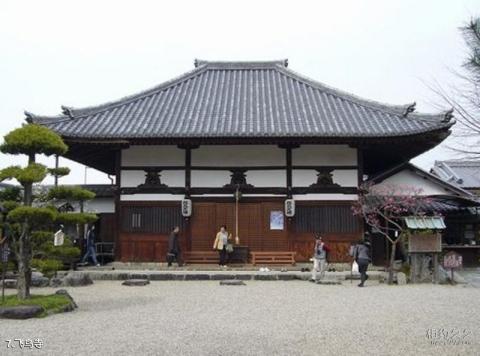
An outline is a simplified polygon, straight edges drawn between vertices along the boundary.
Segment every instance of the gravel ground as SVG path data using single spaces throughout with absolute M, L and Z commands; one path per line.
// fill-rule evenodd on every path
M 214 281 L 190 282 L 154 282 L 144 287 L 127 287 L 118 282 L 105 281 L 86 287 L 67 288 L 80 307 L 75 312 L 24 321 L 0 320 L 0 355 L 19 354 L 20 348 L 8 349 L 4 340 L 17 338 L 28 339 L 40 338 L 45 343 L 41 350 L 23 350 L 25 354 L 78 355 L 100 354 L 105 355 L 346 355 L 480 355 L 480 289 L 461 286 L 435 286 L 429 285 L 387 286 L 373 283 L 362 289 L 349 282 L 339 286 L 319 285 L 301 281 L 275 282 L 247 281 L 247 286 L 221 286 Z M 427 329 L 467 330 L 466 345 L 432 345 L 427 336 Z M 35 293 L 51 293 L 53 289 L 35 289 Z M 441 343 L 446 339 L 436 338 Z

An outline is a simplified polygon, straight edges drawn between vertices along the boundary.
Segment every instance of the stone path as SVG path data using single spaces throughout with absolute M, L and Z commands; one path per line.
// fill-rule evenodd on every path
M 464 285 L 423 285 L 389 286 L 368 280 L 366 288 L 357 288 L 355 283 L 345 282 L 340 285 L 319 285 L 298 280 L 291 281 L 263 282 L 248 279 L 242 287 L 221 286 L 218 281 L 153 281 L 147 286 L 136 288 L 123 287 L 120 281 L 97 281 L 91 286 L 66 288 L 80 307 L 74 312 L 50 316 L 44 319 L 14 320 L 2 320 L 0 330 L 0 355 L 24 354 L 19 348 L 7 350 L 5 340 L 17 338 L 26 339 L 40 338 L 44 344 L 42 350 L 32 350 L 31 354 L 42 355 L 193 355 L 198 356 L 235 355 L 316 355 L 478 355 L 480 348 L 480 290 Z M 440 333 L 440 329 L 459 331 L 464 335 L 463 344 L 452 344 Z M 35 289 L 36 293 L 52 293 L 52 288 Z

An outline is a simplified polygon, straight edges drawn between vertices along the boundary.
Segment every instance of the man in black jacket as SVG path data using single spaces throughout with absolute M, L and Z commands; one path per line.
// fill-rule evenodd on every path
M 167 257 L 168 267 L 170 267 L 171 266 L 173 261 L 175 260 L 180 268 L 183 264 L 183 262 L 181 256 L 181 250 L 178 235 L 180 230 L 179 226 L 175 226 L 171 233 L 170 233 L 168 241 L 168 248 Z

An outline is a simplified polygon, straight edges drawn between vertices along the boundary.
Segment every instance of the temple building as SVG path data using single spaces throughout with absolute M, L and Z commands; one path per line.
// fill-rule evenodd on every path
M 390 105 L 363 99 L 312 80 L 289 69 L 287 60 L 256 62 L 215 62 L 196 60 L 192 71 L 143 92 L 101 105 L 84 108 L 62 107 L 62 115 L 49 117 L 26 113 L 27 121 L 47 126 L 62 136 L 70 148 L 65 157 L 115 176 L 116 258 L 122 261 L 164 261 L 167 250 L 167 237 L 173 225 L 181 225 L 181 239 L 184 251 L 211 251 L 216 230 L 225 223 L 234 236 L 238 235 L 240 245 L 251 251 L 296 251 L 296 261 L 307 261 L 312 255 L 314 233 L 321 233 L 332 248 L 331 261 L 346 261 L 349 245 L 363 236 L 363 222 L 351 214 L 351 204 L 357 197 L 357 189 L 364 180 L 387 171 L 436 146 L 447 137 L 453 124 L 451 112 L 436 114 L 415 113 L 415 104 Z

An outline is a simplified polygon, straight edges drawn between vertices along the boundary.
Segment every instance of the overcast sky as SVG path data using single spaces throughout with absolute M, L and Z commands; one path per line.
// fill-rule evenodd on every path
M 425 83 L 438 82 L 446 87 L 456 82 L 451 70 L 459 69 L 466 56 L 466 49 L 458 28 L 472 17 L 480 14 L 480 1 L 457 0 L 415 1 L 248 1 L 115 1 L 38 1 L 2 0 L 0 10 L 0 136 L 24 123 L 24 110 L 47 115 L 59 114 L 61 105 L 81 107 L 99 104 L 144 90 L 192 69 L 194 58 L 213 60 L 264 60 L 288 58 L 290 68 L 321 82 L 366 98 L 393 104 L 417 103 L 417 111 L 436 112 L 439 101 Z M 452 153 L 445 148 L 439 147 L 413 160 L 422 167 L 429 170 L 435 159 L 451 158 Z M 85 169 L 79 165 L 61 158 L 61 164 L 73 167 L 73 172 L 62 183 L 83 183 Z M 107 175 L 88 169 L 87 183 L 108 183 Z M 18 158 L 0 155 L 0 167 L 18 162 Z M 53 158 L 43 161 L 53 165 Z

